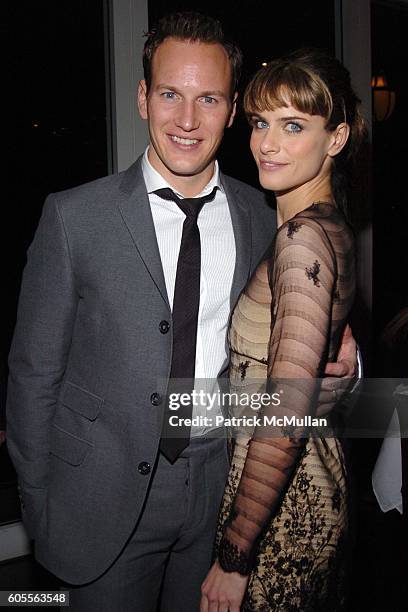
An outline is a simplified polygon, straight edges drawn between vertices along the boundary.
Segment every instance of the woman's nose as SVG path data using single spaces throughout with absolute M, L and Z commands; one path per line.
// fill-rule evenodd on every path
M 279 151 L 280 147 L 279 141 L 277 135 L 274 130 L 269 129 L 265 131 L 265 134 L 260 144 L 260 149 L 263 154 Z

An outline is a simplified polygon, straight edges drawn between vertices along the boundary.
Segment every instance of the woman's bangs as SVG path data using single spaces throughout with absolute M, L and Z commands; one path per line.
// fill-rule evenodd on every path
M 259 71 L 246 90 L 244 98 L 244 107 L 247 114 L 266 111 L 273 111 L 278 108 L 291 106 L 302 112 L 313 115 L 321 115 L 327 119 L 331 113 L 332 105 L 330 93 L 321 80 L 299 68 L 287 67 L 268 70 L 268 68 Z

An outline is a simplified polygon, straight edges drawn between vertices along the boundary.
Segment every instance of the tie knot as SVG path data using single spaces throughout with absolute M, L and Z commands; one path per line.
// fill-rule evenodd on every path
M 218 188 L 216 185 L 211 192 L 205 196 L 192 198 L 179 198 L 171 188 L 164 188 L 154 191 L 154 193 L 163 199 L 175 202 L 188 218 L 195 220 L 197 220 L 200 211 L 205 203 L 214 200 Z

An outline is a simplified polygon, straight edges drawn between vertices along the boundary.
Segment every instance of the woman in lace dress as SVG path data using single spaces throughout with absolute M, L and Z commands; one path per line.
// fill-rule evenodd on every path
M 343 215 L 345 194 L 342 188 L 341 174 L 354 154 L 364 134 L 364 123 L 359 110 L 359 101 L 351 88 L 349 73 L 337 60 L 313 50 L 304 50 L 272 62 L 256 74 L 245 93 L 244 106 L 252 128 L 251 149 L 258 167 L 261 186 L 276 193 L 278 229 L 274 242 L 241 296 L 232 316 L 229 338 L 231 353 L 230 377 L 233 390 L 253 388 L 251 380 L 279 380 L 280 407 L 266 406 L 259 414 L 303 417 L 315 415 L 319 381 L 327 362 L 335 360 L 341 336 L 353 302 L 355 283 L 353 235 Z M 250 433 L 238 432 L 220 515 L 216 550 L 217 558 L 202 587 L 201 612 L 275 611 L 328 612 L 341 609 L 344 598 L 344 555 L 348 524 L 348 507 L 345 464 L 341 444 L 337 438 L 308 433 L 300 427 L 293 431 L 282 430 L 278 438 L 259 426 Z

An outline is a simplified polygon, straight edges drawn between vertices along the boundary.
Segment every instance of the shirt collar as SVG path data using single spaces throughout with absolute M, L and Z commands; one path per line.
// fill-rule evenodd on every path
M 179 197 L 184 198 L 185 196 L 172 187 L 151 164 L 148 158 L 148 154 L 149 146 L 146 149 L 142 159 L 142 171 L 148 194 L 150 194 L 159 189 L 167 187 L 171 188 Z M 204 196 L 210 193 L 216 185 L 223 193 L 224 191 L 220 178 L 219 164 L 216 159 L 215 164 L 214 172 L 211 179 L 204 188 L 196 197 Z

